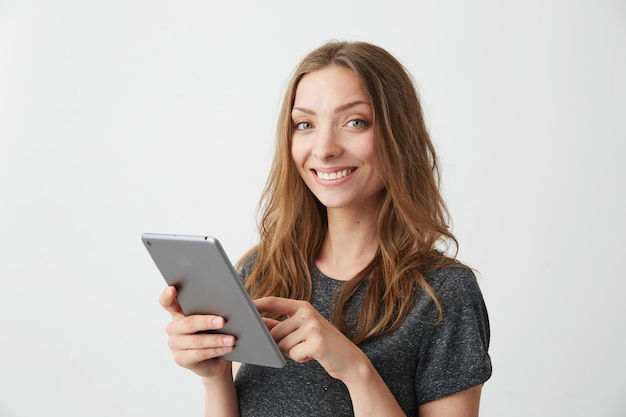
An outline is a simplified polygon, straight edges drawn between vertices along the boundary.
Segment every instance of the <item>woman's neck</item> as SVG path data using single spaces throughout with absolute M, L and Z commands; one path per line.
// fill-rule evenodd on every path
M 372 261 L 379 247 L 376 230 L 375 214 L 357 216 L 334 210 L 328 210 L 328 229 L 320 252 L 315 262 L 319 270 L 329 277 L 340 280 L 349 280 L 366 267 Z

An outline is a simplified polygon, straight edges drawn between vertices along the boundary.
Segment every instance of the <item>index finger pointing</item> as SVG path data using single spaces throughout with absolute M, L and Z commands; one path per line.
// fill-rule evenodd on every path
M 261 314 L 266 313 L 274 313 L 274 314 L 290 316 L 294 314 L 298 309 L 301 303 L 301 301 L 278 297 L 272 297 L 268 297 L 260 298 L 253 301 L 257 309 Z

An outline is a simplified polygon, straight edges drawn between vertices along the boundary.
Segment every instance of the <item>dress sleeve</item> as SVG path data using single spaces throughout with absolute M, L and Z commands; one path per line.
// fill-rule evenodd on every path
M 435 273 L 431 284 L 436 292 L 443 309 L 443 316 L 441 322 L 429 324 L 423 328 L 424 333 L 420 346 L 416 377 L 416 396 L 420 405 L 421 404 L 463 391 L 483 383 L 490 378 L 492 371 L 491 361 L 488 352 L 490 337 L 489 319 L 483 297 L 474 274 L 469 268 L 446 268 Z

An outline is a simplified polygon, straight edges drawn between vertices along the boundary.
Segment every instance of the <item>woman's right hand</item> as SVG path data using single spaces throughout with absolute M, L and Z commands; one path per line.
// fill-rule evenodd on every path
M 195 315 L 185 316 L 176 298 L 176 287 L 170 286 L 162 292 L 159 299 L 160 303 L 171 315 L 171 320 L 166 329 L 168 336 L 168 345 L 172 352 L 175 360 L 179 365 L 192 371 L 204 378 L 222 377 L 232 372 L 232 362 L 217 357 L 231 352 L 234 348 L 235 340 L 233 336 L 221 334 L 197 333 L 208 330 L 218 330 L 224 327 L 224 318 L 212 315 Z

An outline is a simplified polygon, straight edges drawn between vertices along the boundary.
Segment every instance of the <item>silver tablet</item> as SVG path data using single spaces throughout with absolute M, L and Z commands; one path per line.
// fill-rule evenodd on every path
M 221 357 L 226 360 L 279 368 L 285 366 L 285 359 L 262 320 L 248 293 L 243 286 L 225 252 L 217 239 L 209 236 L 193 236 L 147 233 L 142 235 L 142 241 L 168 285 L 176 286 L 178 292 L 177 299 L 185 315 L 202 314 L 212 314 L 224 317 L 226 322 L 225 327 L 218 332 L 236 336 L 236 344 L 233 351 Z

